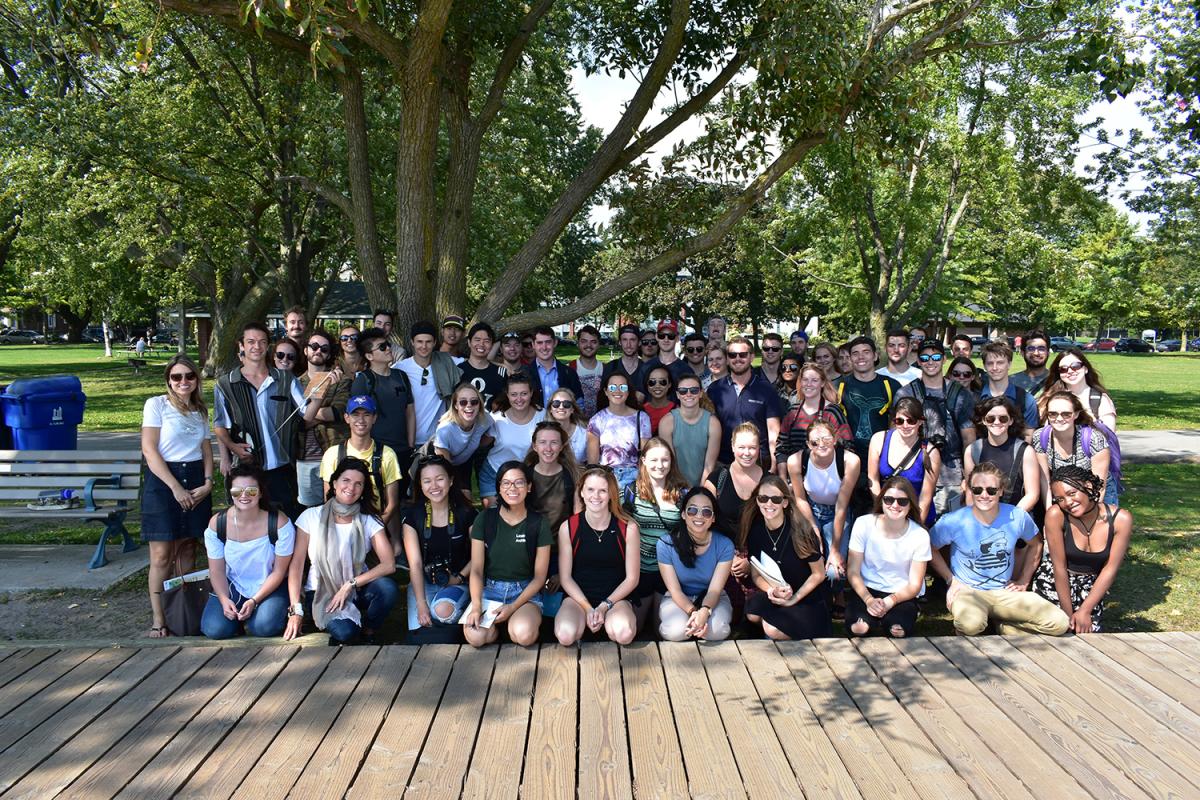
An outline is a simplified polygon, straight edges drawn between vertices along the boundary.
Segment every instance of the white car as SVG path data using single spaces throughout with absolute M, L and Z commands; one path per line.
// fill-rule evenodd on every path
M 10 330 L 0 335 L 0 344 L 41 344 L 45 342 L 44 336 L 36 331 L 24 330 Z

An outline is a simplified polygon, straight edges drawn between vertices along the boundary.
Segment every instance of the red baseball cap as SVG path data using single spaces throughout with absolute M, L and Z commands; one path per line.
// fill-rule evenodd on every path
M 678 334 L 678 327 L 676 322 L 669 320 L 664 320 L 659 322 L 657 328 L 657 332 L 669 331 Z

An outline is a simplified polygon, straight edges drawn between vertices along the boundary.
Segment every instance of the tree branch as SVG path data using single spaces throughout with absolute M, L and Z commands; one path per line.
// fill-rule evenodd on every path
M 541 0 L 530 9 L 520 23 L 517 34 L 508 44 L 499 62 L 486 98 L 474 123 L 484 130 L 489 126 L 502 106 L 504 94 L 531 36 L 536 29 L 541 19 L 549 10 L 555 0 Z
M 964 194 L 957 210 L 950 224 L 946 239 L 943 245 L 937 268 L 934 275 L 923 290 L 915 304 L 909 304 L 910 310 L 923 308 L 942 277 L 950 252 L 953 240 L 960 221 L 967 207 L 971 193 L 969 189 Z
M 352 200 L 334 187 L 307 177 L 298 175 L 278 176 L 277 183 L 292 183 L 300 186 L 304 189 L 324 199 L 339 209 L 349 220 L 353 221 L 354 213 Z
M 163 7 L 187 15 L 201 17 L 212 17 L 228 27 L 246 35 L 257 36 L 251 23 L 242 24 L 240 17 L 240 8 L 236 2 L 194 2 L 190 0 L 158 0 Z M 279 31 L 265 28 L 262 32 L 263 39 L 284 49 L 308 56 L 310 52 L 309 46 L 304 42 L 287 35 Z
M 864 286 L 847 283 L 824 277 L 811 270 L 805 262 L 793 254 L 786 253 L 772 242 L 768 241 L 767 244 L 779 254 L 793 263 L 797 266 L 805 270 L 805 274 L 809 277 L 824 283 L 849 289 L 856 291 L 869 292 Z

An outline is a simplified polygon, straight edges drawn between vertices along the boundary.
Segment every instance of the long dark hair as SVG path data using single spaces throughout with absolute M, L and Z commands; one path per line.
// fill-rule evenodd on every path
M 1089 360 L 1082 350 L 1073 347 L 1060 352 L 1054 359 L 1049 368 L 1050 372 L 1039 399 L 1039 416 L 1044 420 L 1050 396 L 1062 392 L 1068 393 L 1072 391 L 1062 379 L 1059 370 L 1061 361 L 1067 356 L 1076 356 L 1086 369 L 1085 382 L 1090 389 L 1094 389 L 1102 393 L 1108 393 L 1099 373 Z
M 903 492 L 909 501 L 906 517 L 914 523 L 923 527 L 923 523 L 920 517 L 919 501 L 914 487 L 908 479 L 900 475 L 892 475 L 883 482 L 879 495 L 875 498 L 873 513 L 880 516 L 884 513 L 882 499 L 885 492 L 889 489 L 897 489 Z
M 609 401 L 607 391 L 607 385 L 615 378 L 620 378 L 626 381 L 628 388 L 626 395 L 626 406 L 637 411 L 641 411 L 641 405 L 637 398 L 637 391 L 632 380 L 622 372 L 614 372 L 601 381 L 601 385 L 597 394 L 597 412 L 608 407 Z
M 349 456 L 340 460 L 329 479 L 329 490 L 326 497 L 326 502 L 335 496 L 335 484 L 342 474 L 348 471 L 358 471 L 364 477 L 362 493 L 359 499 L 360 514 L 378 518 L 381 513 L 375 495 L 374 479 L 367 463 L 361 459 Z
M 520 460 L 510 460 L 503 463 L 496 472 L 497 501 L 502 508 L 510 508 L 499 489 L 499 485 L 505 474 L 515 469 L 520 472 L 527 485 L 527 493 L 524 507 L 529 508 L 529 502 L 533 489 L 533 479 L 531 469 Z
M 266 482 L 265 474 L 262 469 L 255 465 L 247 463 L 241 463 L 231 469 L 225 483 L 226 487 L 232 488 L 233 481 L 237 478 L 249 478 L 254 480 L 259 490 L 258 501 L 258 507 L 262 510 L 270 510 L 270 503 L 269 492 Z
M 757 499 L 762 488 L 766 487 L 778 489 L 787 502 L 785 525 L 789 530 L 790 538 L 796 553 L 801 559 L 807 559 L 815 553 L 821 553 L 821 542 L 812 526 L 803 518 L 790 488 L 786 482 L 775 474 L 767 473 L 752 492 L 752 496 L 745 502 L 740 518 L 737 542 L 738 548 L 744 550 L 752 527 L 758 522 L 765 525 Z
M 1003 408 L 1010 417 L 1008 432 L 1010 438 L 1019 439 L 1024 436 L 1026 426 L 1023 414 L 1016 407 L 1015 403 L 1006 396 L 1002 395 L 985 398 L 976 404 L 974 414 L 974 423 L 977 439 L 986 439 L 988 432 L 987 428 L 983 421 L 989 412 L 997 408 Z
M 947 379 L 955 380 L 949 377 L 949 373 L 952 372 L 955 366 L 967 366 L 971 371 L 973 376 L 970 385 L 971 390 L 977 393 L 982 389 L 982 382 L 974 362 L 969 358 L 962 356 L 957 356 L 951 360 L 947 368 Z
M 535 411 L 541 410 L 541 406 L 537 405 L 532 379 L 524 372 L 514 372 L 507 377 L 503 391 L 493 399 L 496 411 L 506 415 L 511 408 L 507 395 L 509 389 L 514 385 L 523 384 L 530 388 L 529 408 Z
M 716 497 L 705 487 L 698 485 L 687 491 L 678 505 L 682 512 L 671 532 L 672 543 L 682 563 L 689 568 L 695 566 L 697 557 L 695 545 L 688 531 L 686 523 L 686 509 L 689 502 L 697 496 L 704 496 L 709 500 L 713 513 L 712 521 L 714 526 L 716 521 L 717 503 Z M 716 533 L 711 526 L 709 531 Z
M 168 361 L 164 370 L 164 381 L 168 389 L 166 396 L 169 403 L 182 413 L 197 411 L 207 416 L 207 410 L 203 399 L 202 378 L 202 372 L 193 360 L 183 354 L 177 354 Z M 177 396 L 171 388 L 170 375 L 173 368 L 178 365 L 183 366 L 192 372 L 195 376 L 193 390 L 186 403 L 186 407 L 181 407 Z

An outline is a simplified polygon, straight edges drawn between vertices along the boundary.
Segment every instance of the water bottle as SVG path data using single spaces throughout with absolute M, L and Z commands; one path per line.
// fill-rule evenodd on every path
M 60 500 L 64 502 L 69 502 L 79 496 L 78 495 L 77 490 L 71 489 L 63 489 L 60 493 Z

